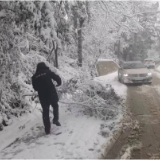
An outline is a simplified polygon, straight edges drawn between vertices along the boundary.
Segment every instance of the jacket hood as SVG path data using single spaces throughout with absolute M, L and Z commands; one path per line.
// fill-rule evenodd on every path
M 37 64 L 37 67 L 36 72 L 39 72 L 41 70 L 49 70 L 49 66 L 48 68 L 44 62 L 41 62 Z

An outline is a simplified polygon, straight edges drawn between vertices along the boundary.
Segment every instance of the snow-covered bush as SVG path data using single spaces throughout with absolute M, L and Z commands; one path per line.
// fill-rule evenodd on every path
M 119 112 L 118 107 L 121 106 L 121 98 L 117 96 L 117 95 L 114 91 L 114 90 L 110 85 L 106 85 L 106 86 L 96 81 L 92 80 L 92 77 L 90 73 L 90 68 L 86 63 L 83 67 L 79 68 L 76 66 L 76 62 L 69 58 L 65 58 L 65 56 L 61 57 L 63 61 L 63 62 L 58 72 L 63 79 L 63 83 L 61 87 L 57 88 L 60 99 L 60 102 L 76 106 L 80 106 L 83 108 L 84 114 L 99 117 L 105 120 L 114 117 Z M 75 65 L 73 69 L 71 65 L 68 64 L 70 64 Z
M 25 55 L 21 52 L 19 50 L 15 50 L 17 57 L 12 64 L 10 71 L 5 73 L 3 84 L 1 90 L 2 88 L 2 94 L 0 104 L 0 129 L 2 125 L 6 126 L 10 124 L 10 120 L 12 116 L 14 116 L 18 117 L 22 115 L 27 112 L 30 112 L 31 109 L 34 104 L 34 103 L 31 96 L 24 96 L 29 94 L 33 94 L 34 91 L 31 84 L 31 78 L 34 73 L 35 73 L 36 67 L 38 63 L 43 61 L 44 62 L 49 66 L 50 66 L 49 64 L 43 56 L 40 56 L 40 54 L 34 51 L 32 51 Z M 14 56 L 14 49 L 12 53 Z M 55 67 L 51 67 L 53 71 L 54 68 Z
M 97 82 L 93 81 L 88 81 L 85 83 L 80 84 L 79 88 L 81 91 L 74 94 L 73 99 L 77 100 L 79 99 L 82 104 L 83 102 L 84 106 L 84 113 L 89 115 L 99 117 L 105 120 L 112 118 L 118 114 L 118 110 L 117 109 L 120 105 L 121 100 L 116 94 L 113 89 L 110 85 L 104 86 Z
M 61 96 L 63 97 L 60 101 L 65 102 L 71 105 L 73 104 L 75 106 L 79 106 L 83 107 L 83 112 L 84 114 L 96 117 L 98 117 L 104 120 L 110 119 L 115 117 L 119 112 L 118 107 L 122 106 L 121 105 L 121 98 L 115 93 L 113 88 L 109 85 L 102 85 L 101 83 L 91 80 L 86 80 L 82 82 L 79 81 L 75 79 L 71 79 L 65 86 L 66 92 L 62 92 L 64 93 L 62 94 L 67 93 L 67 96 Z M 69 93 L 72 96 L 68 96 Z

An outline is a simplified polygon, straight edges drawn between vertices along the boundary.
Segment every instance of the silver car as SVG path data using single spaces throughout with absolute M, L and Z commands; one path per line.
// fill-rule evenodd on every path
M 152 74 L 149 69 L 147 69 L 141 61 L 130 61 L 122 63 L 118 71 L 118 78 L 120 82 L 125 83 L 146 83 L 151 84 L 152 82 Z
M 148 68 L 155 68 L 155 61 L 152 59 L 145 59 L 144 61 L 144 65 Z

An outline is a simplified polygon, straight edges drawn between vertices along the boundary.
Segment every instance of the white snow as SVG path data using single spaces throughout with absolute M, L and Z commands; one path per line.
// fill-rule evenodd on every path
M 110 84 L 114 89 L 117 94 L 123 98 L 126 99 L 127 93 L 127 86 L 123 84 L 118 81 L 118 74 L 119 73 L 115 72 L 104 76 L 96 77 L 95 80 L 100 82 L 104 84 L 104 85 L 106 84 Z
M 128 147 L 125 151 L 125 152 L 121 157 L 121 159 L 130 159 L 131 157 L 131 152 L 132 148 L 130 147 Z
M 92 117 L 83 114 L 83 108 L 79 107 L 65 105 L 60 103 L 60 122 L 62 125 L 60 128 L 52 124 L 51 130 L 51 134 L 47 136 L 45 135 L 43 125 L 41 113 L 38 109 L 33 107 L 32 114 L 28 114 L 18 119 L 14 119 L 14 123 L 9 126 L 4 128 L 4 130 L 0 132 L 0 157 L 3 158 L 14 158 L 12 159 L 21 158 L 27 159 L 29 158 L 33 159 L 48 158 L 86 158 L 92 159 L 95 158 L 102 158 L 102 154 L 104 153 L 106 147 L 110 142 L 112 138 L 114 133 L 118 130 L 121 125 L 121 121 L 123 117 L 122 110 L 114 119 L 105 121 Z M 95 80 L 103 82 L 105 84 L 111 84 L 113 88 L 114 88 L 118 95 L 125 97 L 126 95 L 127 87 L 124 85 L 118 82 L 117 76 L 117 72 L 96 78 Z M 37 108 L 42 108 L 39 104 Z M 55 134 L 61 132 L 61 134 Z M 70 68 L 68 65 L 68 70 Z M 101 135 L 103 131 L 103 136 Z M 16 141 L 17 137 L 19 139 Z M 11 145 L 9 144 L 14 143 Z M 52 113 L 49 114 L 52 115 Z
M 158 71 L 154 70 L 151 71 L 153 75 L 156 75 L 159 79 L 160 77 L 160 66 L 159 66 L 156 68 L 157 70 Z
M 44 134 L 44 130 L 41 115 L 41 113 L 36 110 L 30 115 L 26 115 L 26 116 L 16 120 L 14 124 L 8 127 L 5 127 L 4 131 L 0 132 L 0 157 L 3 158 L 30 158 L 34 159 L 47 158 L 100 158 L 104 151 L 105 147 L 109 142 L 112 135 L 112 131 L 107 130 L 108 134 L 107 138 L 102 137 L 100 133 L 100 128 L 101 124 L 106 124 L 104 125 L 111 126 L 117 129 L 117 125 L 122 117 L 118 117 L 116 120 L 112 120 L 104 122 L 104 121 L 91 117 L 84 116 L 82 112 L 80 112 L 79 108 L 73 108 L 64 106 L 60 106 L 60 121 L 62 125 L 59 129 L 56 125 L 52 125 L 52 129 L 51 134 L 47 136 Z M 7 147 L 10 143 L 14 142 L 18 137 L 20 140 L 16 142 L 11 146 Z M 62 132 L 61 134 L 55 135 L 55 133 L 60 133 L 58 132 Z M 8 147 L 5 149 L 3 148 Z
M 160 71 L 160 66 L 159 67 L 158 65 L 157 70 Z
M 100 58 L 99 57 L 98 62 L 114 62 L 119 68 L 119 65 L 116 60 L 117 59 L 108 59 Z
M 111 59 L 104 59 L 100 58 L 102 59 L 98 59 L 98 61 L 108 61 L 106 62 L 110 61 L 114 61 Z
M 6 17 L 7 16 L 7 12 L 6 14 L 5 10 L 1 10 L 0 15 L 1 19 L 2 17 Z
M 34 125 L 35 125 L 35 124 L 34 120 L 35 122 L 36 116 L 33 114 L 26 114 L 26 115 L 20 118 L 15 118 L 13 121 L 15 122 L 11 123 L 13 124 L 7 127 L 4 127 L 4 130 L 0 132 L 0 151 L 9 145 L 10 145 L 10 143 L 14 142 L 16 139 L 22 137 L 25 132 L 31 128 L 31 125 L 26 125 L 25 129 L 22 130 L 18 129 L 22 126 L 23 126 L 28 123 Z M 37 115 L 39 114 L 38 112 Z
M 127 146 L 127 147 L 124 153 L 121 157 L 120 159 L 131 159 L 131 154 L 134 149 L 139 149 L 143 146 L 141 145 L 143 144 L 139 143 L 131 146 Z

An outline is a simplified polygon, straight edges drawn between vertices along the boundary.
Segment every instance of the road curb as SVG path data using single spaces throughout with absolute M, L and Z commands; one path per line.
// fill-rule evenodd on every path
M 122 133 L 122 129 L 119 129 L 113 136 L 110 140 L 109 144 L 106 146 L 104 153 L 104 158 L 106 158 L 109 152 L 114 145 L 115 143 L 118 139 Z
M 126 130 L 128 128 L 128 124 L 133 123 L 131 122 L 129 116 L 130 118 L 129 112 L 126 112 L 126 114 L 124 114 L 124 115 L 120 122 L 121 124 L 120 128 L 117 130 L 115 134 L 114 133 L 111 139 L 110 138 L 109 144 L 106 145 L 104 153 L 104 158 L 107 158 L 108 155 L 111 150 L 115 144 L 116 142 L 124 132 L 125 128 L 126 127 L 127 127 Z M 127 107 L 126 110 L 127 111 Z

